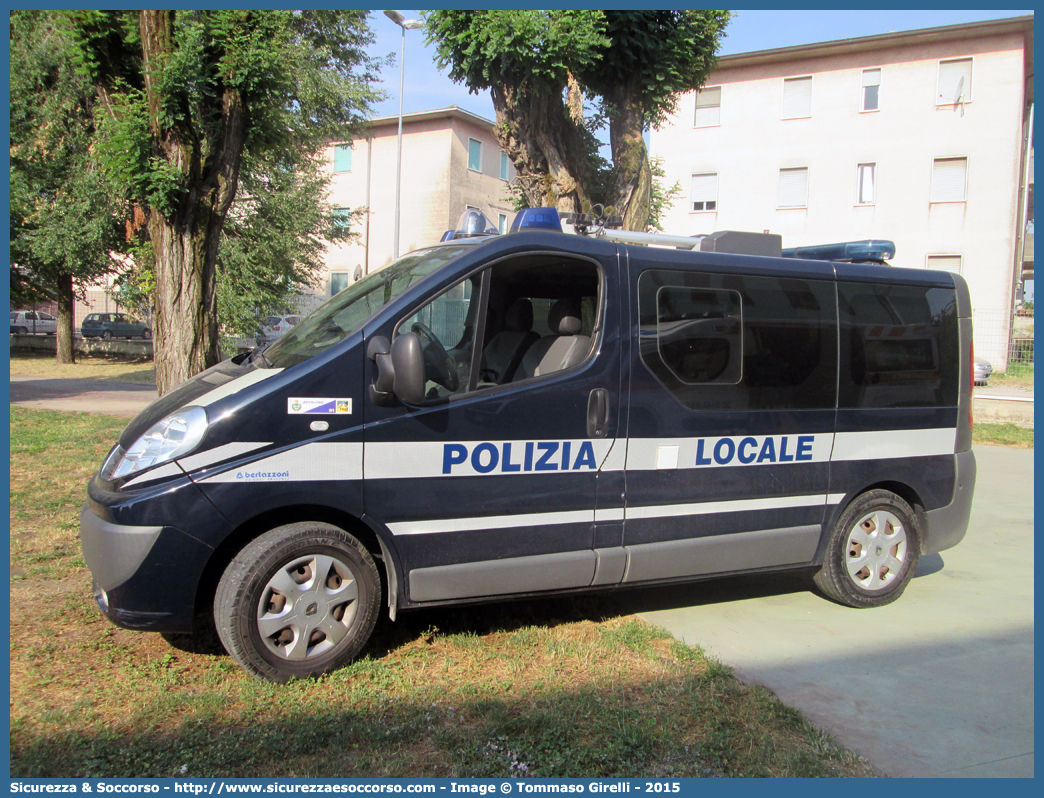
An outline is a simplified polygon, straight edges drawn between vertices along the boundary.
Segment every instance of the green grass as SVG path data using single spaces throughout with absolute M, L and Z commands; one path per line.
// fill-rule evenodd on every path
M 76 521 L 87 482 L 123 425 L 110 417 L 12 409 L 11 545 L 11 775 L 22 777 L 201 777 L 636 776 L 659 777 L 752 776 L 816 777 L 877 775 L 867 763 L 843 748 L 765 689 L 740 684 L 726 666 L 634 616 L 623 615 L 610 595 L 407 612 L 394 624 L 382 618 L 362 659 L 322 679 L 279 686 L 249 678 L 212 640 L 159 637 L 115 628 L 99 615 L 90 596 L 90 578 L 79 551 Z
M 11 351 L 10 372 L 11 376 L 35 377 L 48 379 L 61 378 L 87 378 L 99 380 L 140 384 L 155 385 L 155 369 L 152 360 L 132 360 L 98 356 L 78 356 L 76 364 L 57 364 L 54 355 Z
M 1030 427 L 1024 427 L 1011 423 L 998 424 L 994 423 L 976 423 L 973 428 L 973 442 L 980 444 L 1000 445 L 1018 448 L 1034 448 L 1034 429 Z

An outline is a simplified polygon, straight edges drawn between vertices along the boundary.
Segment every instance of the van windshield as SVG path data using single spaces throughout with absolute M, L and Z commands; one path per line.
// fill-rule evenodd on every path
M 419 281 L 444 266 L 469 249 L 467 245 L 439 246 L 412 252 L 385 268 L 369 275 L 353 284 L 308 315 L 264 351 L 263 364 L 275 368 L 286 368 L 308 360 L 335 345 L 357 330 L 378 311 Z

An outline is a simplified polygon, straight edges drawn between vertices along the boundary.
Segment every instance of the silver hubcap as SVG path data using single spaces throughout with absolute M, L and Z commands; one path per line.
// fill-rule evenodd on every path
M 273 575 L 262 593 L 257 609 L 257 625 L 261 638 L 270 651 L 286 660 L 305 660 L 328 652 L 344 639 L 354 619 L 357 610 L 358 586 L 351 570 L 345 562 L 327 555 L 309 554 L 286 563 Z
M 905 529 L 897 516 L 884 510 L 878 510 L 863 517 L 849 533 L 846 550 L 846 566 L 848 573 L 855 584 L 864 590 L 875 591 L 886 589 L 900 575 L 907 553 L 907 538 Z

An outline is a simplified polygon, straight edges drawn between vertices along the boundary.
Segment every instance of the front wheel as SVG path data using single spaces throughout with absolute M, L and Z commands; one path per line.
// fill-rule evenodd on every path
M 147 340 L 151 339 L 152 335 L 150 330 L 147 328 L 142 331 L 141 336 L 142 340 Z
M 873 490 L 859 496 L 845 509 L 833 530 L 822 569 L 814 576 L 816 584 L 827 596 L 843 604 L 858 608 L 883 606 L 896 600 L 903 592 L 913 575 L 919 558 L 920 540 L 915 513 L 908 503 L 896 494 L 883 490 Z
M 110 340 L 113 336 L 111 330 L 106 330 L 101 333 L 101 338 L 104 340 Z
M 350 662 L 366 644 L 375 625 L 381 593 L 379 573 L 370 554 L 356 538 L 338 527 L 318 522 L 302 522 L 276 528 L 256 539 L 235 557 L 222 576 L 215 595 L 214 614 L 219 637 L 229 654 L 248 672 L 274 682 L 319 676 Z

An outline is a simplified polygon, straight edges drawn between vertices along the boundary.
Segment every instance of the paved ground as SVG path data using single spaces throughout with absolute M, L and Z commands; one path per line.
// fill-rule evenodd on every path
M 766 686 L 891 776 L 1032 777 L 1034 773 L 1033 451 L 976 445 L 978 474 L 971 528 L 959 547 L 922 559 L 916 576 L 898 603 L 880 609 L 857 610 L 841 607 L 808 591 L 812 581 L 802 575 L 767 579 L 739 578 L 657 592 L 643 591 L 630 599 L 645 618 L 687 642 L 699 645 L 734 667 L 740 679 Z
M 954 549 L 922 559 L 915 579 L 899 602 L 881 609 L 860 611 L 841 607 L 810 592 L 811 581 L 806 574 L 733 578 L 668 589 L 643 590 L 620 594 L 623 603 L 686 642 L 700 645 L 734 667 L 741 680 L 764 684 L 890 776 L 1033 777 L 1033 555 L 1033 451 L 976 445 L 978 477 L 971 527 L 965 540 Z M 148 386 L 96 380 L 11 378 L 11 405 L 133 416 L 157 396 Z
M 101 413 L 110 415 L 132 417 L 157 398 L 156 388 L 146 385 L 100 380 L 72 378 L 46 379 L 11 375 L 10 380 L 10 405 L 31 408 Z

